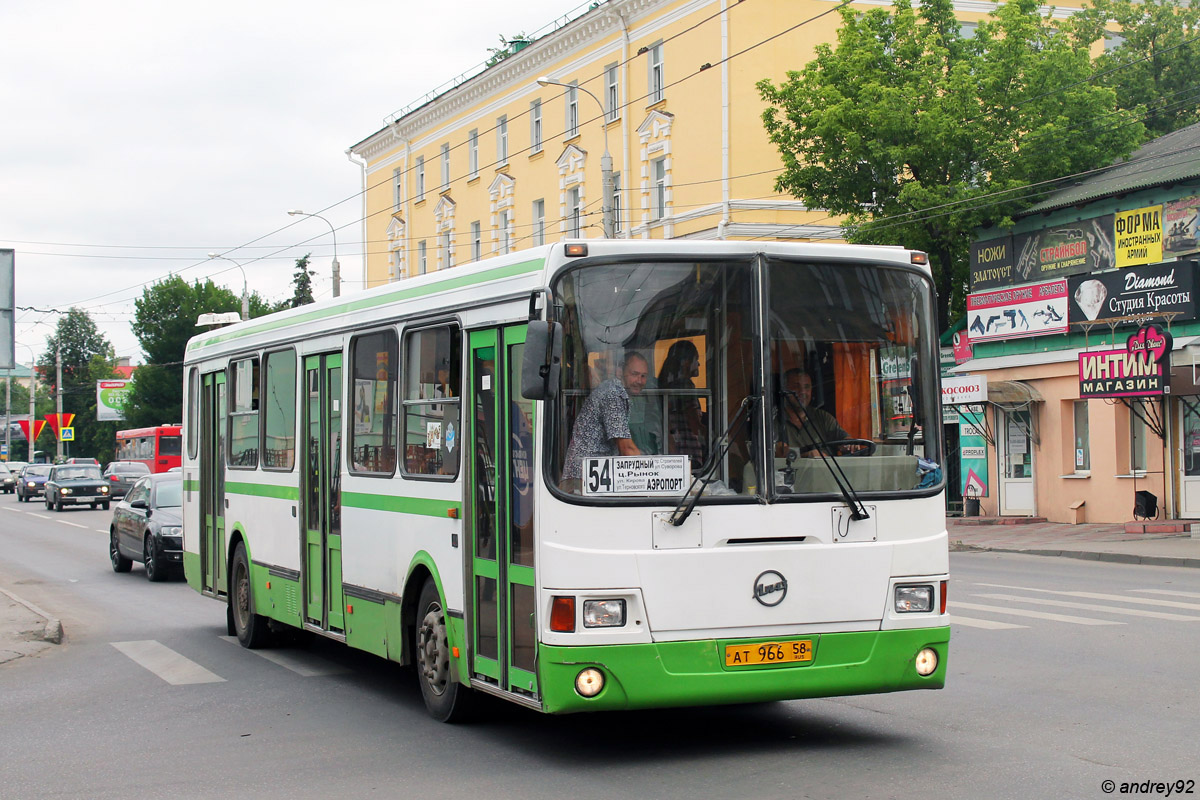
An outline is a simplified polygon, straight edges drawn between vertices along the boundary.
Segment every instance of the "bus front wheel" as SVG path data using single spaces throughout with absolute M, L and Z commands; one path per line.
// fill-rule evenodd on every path
M 232 615 L 234 632 L 242 646 L 251 649 L 258 649 L 269 645 L 270 632 L 266 618 L 253 612 L 252 584 L 248 560 L 244 546 L 239 541 L 233 555 L 228 596 Z
M 465 719 L 470 710 L 472 691 L 458 681 L 451 664 L 444 607 L 433 579 L 428 577 L 422 589 L 416 615 L 414 660 L 423 698 L 429 714 L 439 722 L 456 722 Z

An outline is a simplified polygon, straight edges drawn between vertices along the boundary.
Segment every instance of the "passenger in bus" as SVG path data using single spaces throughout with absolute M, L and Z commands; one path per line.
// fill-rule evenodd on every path
M 812 406 L 813 384 L 811 376 L 802 369 L 796 368 L 783 373 L 783 396 L 780 402 L 782 413 L 783 443 L 807 457 L 818 457 L 818 451 L 814 443 L 823 442 L 843 441 L 852 438 L 840 425 L 834 416 L 823 409 Z
M 667 453 L 689 456 L 692 469 L 697 469 L 703 465 L 706 448 L 705 426 L 698 397 L 688 394 L 668 392 L 667 407 Z M 696 345 L 687 340 L 678 340 L 670 347 L 657 379 L 659 388 L 667 390 L 695 390 L 694 378 L 699 377 L 700 359 Z
M 640 396 L 649 376 L 649 362 L 639 353 L 630 350 L 625 356 L 620 379 L 609 379 L 600 384 L 585 401 L 576 419 L 563 465 L 564 489 L 573 490 L 573 484 L 582 477 L 583 458 L 602 457 L 617 455 L 630 456 L 642 455 L 641 451 L 634 443 L 629 424 L 630 396 Z

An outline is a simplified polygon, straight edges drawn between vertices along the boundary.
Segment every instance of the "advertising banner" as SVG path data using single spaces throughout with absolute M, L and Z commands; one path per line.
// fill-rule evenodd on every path
M 973 351 L 970 340 L 969 333 L 965 330 L 954 332 L 952 338 L 953 358 L 955 363 L 960 364 L 970 360 L 973 356 Z
M 1071 298 L 1069 322 L 1102 320 L 1143 315 L 1147 317 L 1170 312 L 1177 313 L 1173 321 L 1193 320 L 1196 314 L 1197 264 L 1193 259 L 1149 266 L 1132 267 L 1124 270 L 1090 275 L 1075 276 L 1069 279 L 1068 287 Z
M 1130 336 L 1125 347 L 1079 353 L 1080 398 L 1127 397 L 1150 397 L 1162 395 L 1168 383 L 1170 354 L 1173 343 L 1172 336 L 1155 325 L 1146 325 Z
M 132 380 L 97 380 L 96 397 L 97 421 L 121 421 L 125 419 L 124 407 L 129 397 L 132 385 Z
M 959 443 L 960 473 L 960 491 L 964 498 L 977 498 L 989 496 L 987 481 L 988 472 L 987 453 L 987 443 L 984 433 L 983 426 L 985 407 L 980 405 L 962 407 Z M 986 384 L 982 390 L 986 397 Z
M 1036 281 L 1113 268 L 1115 264 L 1115 254 L 1112 236 L 1113 214 L 1029 233 L 1013 235 L 1014 242 L 1016 282 Z
M 1066 279 L 969 295 L 967 305 L 968 331 L 973 342 L 1058 333 L 1068 331 L 1068 288 Z
M 973 291 L 1004 286 L 1010 286 L 1017 283 L 1013 273 L 1014 266 L 1012 236 L 971 243 L 970 253 L 970 285 Z
M 942 405 L 974 404 L 986 402 L 987 396 L 987 380 L 986 375 L 968 375 L 942 378 Z
M 1163 205 L 1163 218 L 1164 238 L 1163 242 L 1164 258 L 1170 258 L 1200 250 L 1200 196 L 1192 196 Z
M 1114 217 L 1114 232 L 1116 252 L 1116 266 L 1121 267 L 1162 262 L 1162 204 L 1116 213 Z

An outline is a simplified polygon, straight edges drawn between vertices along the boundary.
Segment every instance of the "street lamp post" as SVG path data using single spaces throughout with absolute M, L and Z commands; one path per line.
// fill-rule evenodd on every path
M 324 217 L 318 214 L 307 213 L 298 209 L 293 209 L 286 212 L 291 216 L 298 216 L 314 217 L 326 222 L 330 227 L 333 238 L 332 284 L 332 296 L 336 298 L 340 296 L 340 265 L 337 257 L 336 240 L 336 230 L 332 224 Z
M 615 233 L 614 229 L 613 208 L 613 189 L 614 191 L 612 160 L 609 149 L 607 130 L 607 120 L 603 104 L 593 92 L 578 85 L 568 84 L 543 76 L 536 79 L 537 84 L 542 87 L 554 85 L 566 88 L 573 88 L 584 92 L 596 101 L 601 111 L 600 119 L 604 136 L 604 151 L 601 161 L 602 185 L 602 220 L 603 234 L 605 238 L 613 238 Z
M 234 260 L 216 253 L 208 253 L 209 259 L 219 259 L 228 261 L 236 266 L 242 272 L 244 284 L 241 308 L 241 318 L 244 322 L 249 319 L 248 283 L 243 266 Z

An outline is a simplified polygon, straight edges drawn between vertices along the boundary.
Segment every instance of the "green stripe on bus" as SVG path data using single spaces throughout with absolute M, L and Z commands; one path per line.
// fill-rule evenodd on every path
M 264 322 L 242 331 L 213 336 L 188 346 L 188 351 L 253 334 L 264 332 L 278 328 L 312 321 L 335 315 L 372 308 L 390 303 L 411 299 L 488 281 L 511 277 L 542 269 L 544 265 L 543 260 L 533 260 L 492 269 L 476 274 L 453 277 L 423 286 L 391 292 L 382 295 L 348 301 L 325 309 L 317 310 L 280 320 Z
M 450 510 L 461 511 L 461 504 L 457 502 L 432 499 L 381 495 L 352 492 L 344 492 L 342 498 L 344 506 L 365 509 L 446 518 Z
M 240 482 L 226 482 L 225 489 L 228 493 L 253 496 L 293 500 L 299 500 L 299 493 L 297 487 L 285 486 L 280 486 Z
M 193 491 L 198 491 L 200 487 L 200 480 L 183 480 L 183 489 L 190 492 Z

